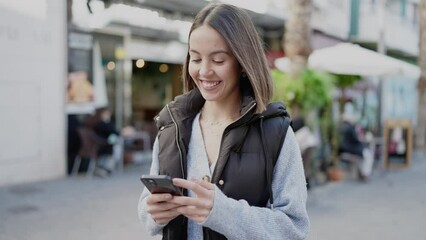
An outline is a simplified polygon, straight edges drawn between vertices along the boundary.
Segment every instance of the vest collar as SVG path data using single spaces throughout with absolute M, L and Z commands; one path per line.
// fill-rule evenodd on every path
M 205 102 L 205 100 L 202 96 L 200 91 L 197 87 L 188 92 L 175 98 L 175 100 L 168 104 L 168 106 L 176 121 L 182 121 L 188 118 L 192 118 L 199 113 Z M 245 115 L 236 122 L 244 122 L 250 120 L 253 114 L 248 114 L 250 116 L 245 117 L 249 112 L 255 112 L 253 107 L 256 103 L 254 97 L 249 94 L 244 94 L 242 100 L 240 114 Z

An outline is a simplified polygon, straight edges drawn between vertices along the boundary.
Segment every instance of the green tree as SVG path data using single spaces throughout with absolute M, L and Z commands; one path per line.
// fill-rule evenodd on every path
M 298 78 L 294 79 L 290 75 L 278 70 L 273 70 L 272 75 L 274 79 L 276 88 L 274 100 L 280 100 L 286 102 L 295 116 L 299 114 L 306 116 L 311 109 L 319 109 L 324 107 L 331 103 L 332 99 L 332 94 L 335 78 L 333 75 L 321 72 L 310 70 L 305 70 L 301 72 Z M 293 112 L 297 110 L 297 114 Z

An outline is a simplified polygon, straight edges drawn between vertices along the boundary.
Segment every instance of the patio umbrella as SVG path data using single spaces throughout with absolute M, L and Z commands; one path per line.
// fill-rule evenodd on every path
M 309 68 L 339 74 L 370 76 L 402 76 L 418 78 L 420 74 L 420 69 L 416 66 L 388 56 L 376 52 L 359 46 L 360 45 L 349 43 L 340 43 L 335 46 L 319 49 L 312 52 L 309 58 L 308 63 Z

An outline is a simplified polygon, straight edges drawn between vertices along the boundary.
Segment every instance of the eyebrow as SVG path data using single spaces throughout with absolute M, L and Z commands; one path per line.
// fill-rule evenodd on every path
M 224 54 L 230 55 L 228 51 L 224 50 L 216 50 L 218 51 L 214 51 L 209 54 L 209 56 L 223 53 Z M 188 51 L 196 54 L 200 54 L 198 51 L 191 49 Z

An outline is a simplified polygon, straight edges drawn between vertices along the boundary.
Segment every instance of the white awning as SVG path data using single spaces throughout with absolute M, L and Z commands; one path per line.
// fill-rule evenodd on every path
M 315 50 L 310 56 L 308 62 L 309 68 L 339 74 L 370 76 L 403 76 L 417 78 L 420 76 L 420 69 L 416 66 L 397 59 L 376 52 L 351 43 L 340 43 L 334 46 Z
M 334 46 L 315 50 L 310 54 L 308 61 L 308 67 L 315 70 L 323 71 L 338 74 L 369 76 L 403 76 L 413 78 L 418 78 L 420 75 L 420 68 L 417 66 L 376 52 L 351 43 L 339 43 Z M 287 57 L 276 59 L 275 64 L 278 69 L 287 73 L 290 64 Z
M 137 59 L 141 58 L 149 61 L 169 63 L 176 64 L 183 64 L 187 53 L 187 45 L 176 41 L 165 42 L 155 41 L 140 40 L 132 39 L 128 45 L 127 51 L 130 58 L 133 59 Z

